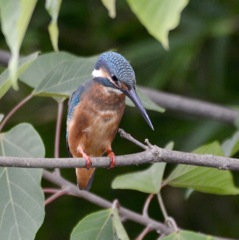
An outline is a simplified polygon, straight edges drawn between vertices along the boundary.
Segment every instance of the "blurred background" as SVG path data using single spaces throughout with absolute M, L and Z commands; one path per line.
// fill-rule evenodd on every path
M 131 63 L 135 70 L 138 84 L 160 90 L 237 108 L 239 101 L 239 83 L 238 79 L 239 65 L 239 0 L 213 0 L 191 0 L 182 13 L 180 25 L 169 33 L 170 51 L 164 50 L 159 42 L 151 36 L 131 11 L 126 1 L 116 1 L 117 15 L 115 19 L 111 19 L 100 1 L 87 0 L 70 0 L 62 2 L 58 23 L 60 32 L 59 41 L 59 49 L 81 56 L 89 56 L 113 49 L 124 55 Z M 123 129 L 131 134 L 141 142 L 147 137 L 151 143 L 163 147 L 170 141 L 174 141 L 176 150 L 191 151 L 203 144 L 216 140 L 221 142 L 232 135 L 236 130 L 234 126 L 177 113 L 170 112 L 160 113 L 150 111 L 149 115 L 155 128 L 154 132 L 149 128 L 136 109 L 127 107 L 121 125 Z M 163 191 L 163 197 L 169 213 L 181 228 L 222 236 L 238 238 L 239 234 L 239 196 L 218 196 L 194 192 L 189 199 L 185 198 L 186 190 L 167 187 Z M 101 208 L 83 200 L 69 196 L 64 196 L 46 207 L 46 217 L 43 225 L 37 235 L 37 239 L 68 239 L 71 231 L 78 221 L 88 214 Z M 34 125 L 44 141 L 46 148 L 46 157 L 53 157 L 54 147 L 55 122 L 57 113 L 57 102 L 51 98 L 35 97 L 16 113 L 5 128 L 7 130 L 21 122 L 29 122 Z M 96 170 L 95 179 L 91 191 L 109 200 L 119 199 L 122 205 L 140 213 L 147 195 L 134 191 L 112 190 L 110 186 L 112 180 L 116 175 L 146 168 L 147 166 L 117 168 L 110 170 L 100 169 Z M 35 51 L 45 53 L 53 51 L 47 29 L 50 19 L 44 7 L 44 2 L 39 0 L 24 41 L 21 53 L 27 55 Z M 0 111 L 5 114 L 32 90 L 21 82 L 19 91 L 10 90 L 1 101 Z M 117 136 L 113 144 L 114 152 L 118 155 L 142 151 L 138 147 Z M 143 227 L 131 222 L 125 222 L 125 226 L 131 240 L 142 231 Z M 67 103 L 65 103 L 61 142 L 61 157 L 68 156 L 65 145 L 65 126 Z M 163 220 L 158 204 L 154 198 L 150 208 L 150 214 L 154 219 Z M 75 176 L 74 169 L 62 170 L 62 174 L 68 179 L 74 182 Z M 0 48 L 8 50 L 2 34 L 0 40 Z M 144 239 L 156 239 L 156 233 L 151 233 Z M 239 183 L 239 178 L 235 172 L 235 181 Z M 167 172 L 175 166 L 167 166 Z M 43 185 L 48 185 L 43 180 Z

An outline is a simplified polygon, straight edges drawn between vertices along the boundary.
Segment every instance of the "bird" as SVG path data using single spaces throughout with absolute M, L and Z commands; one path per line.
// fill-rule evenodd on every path
M 68 103 L 67 125 L 66 138 L 67 145 L 70 155 L 74 158 L 78 158 L 83 157 L 86 161 L 85 168 L 76 168 L 77 186 L 82 190 L 89 190 L 92 184 L 95 168 L 91 167 L 91 157 L 99 157 L 107 154 L 109 158 L 109 168 L 115 167 L 115 155 L 111 146 L 117 132 L 125 107 L 125 100 L 126 96 L 131 100 L 138 109 L 145 120 L 153 131 L 154 128 L 148 115 L 141 101 L 136 92 L 136 80 L 135 73 L 129 62 L 120 54 L 115 52 L 105 52 L 99 55 L 92 74 L 92 79 L 87 81 L 78 87 L 78 89 L 72 93 Z

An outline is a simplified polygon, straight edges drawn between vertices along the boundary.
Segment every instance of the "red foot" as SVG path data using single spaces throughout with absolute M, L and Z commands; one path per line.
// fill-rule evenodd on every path
M 84 159 L 85 157 L 86 163 L 85 167 L 88 169 L 90 168 L 92 163 L 90 157 L 84 152 L 83 148 L 79 146 L 77 149 L 77 151 L 81 154 Z
M 107 150 L 108 156 L 110 158 L 110 162 L 109 169 L 116 167 L 115 166 L 116 160 L 115 159 L 115 155 L 113 151 L 111 150 Z

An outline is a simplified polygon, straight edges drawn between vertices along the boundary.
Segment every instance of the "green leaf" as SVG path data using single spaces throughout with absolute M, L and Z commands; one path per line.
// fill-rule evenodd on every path
M 26 84 L 33 88 L 36 88 L 56 66 L 70 60 L 75 60 L 78 58 L 77 57 L 71 54 L 64 52 L 60 52 L 54 53 L 56 52 L 52 53 L 44 54 L 40 56 L 39 56 L 33 64 L 20 76 L 20 80 Z
M 50 37 L 54 50 L 56 51 L 60 50 L 58 48 L 58 40 L 59 32 L 57 24 L 58 15 L 60 10 L 60 5 L 61 7 L 62 0 L 46 0 L 46 6 L 45 6 L 52 19 L 50 25 L 49 23 L 48 29 L 50 36 Z
M 30 55 L 29 56 L 20 58 L 18 65 L 17 73 L 17 76 L 21 75 L 37 58 L 38 56 L 38 52 Z M 0 98 L 8 91 L 11 86 L 11 80 L 9 75 L 9 71 L 7 68 L 0 76 Z
M 55 53 L 51 53 L 42 55 L 20 76 L 20 80 L 30 86 L 35 88 L 34 94 L 41 96 L 48 96 L 56 98 L 59 97 L 67 97 L 84 82 L 92 78 L 91 74 L 95 64 L 97 60 L 97 56 L 89 57 L 90 58 L 77 57 L 68 53 L 64 52 L 59 52 Z M 143 103 L 144 107 L 147 109 L 162 112 L 165 110 L 160 107 L 153 102 L 138 89 L 137 90 L 138 94 Z M 130 100 L 126 100 L 126 105 L 134 106 Z
M 108 13 L 111 18 L 115 18 L 116 17 L 116 13 L 115 0 L 102 0 L 103 5 L 105 6 L 108 11 Z
M 17 69 L 19 57 L 19 53 L 22 42 L 32 14 L 34 10 L 37 0 L 27 0 L 23 1 L 15 0 L 10 0 L 6 1 L 4 0 L 0 0 L 1 23 L 1 28 L 11 52 L 12 56 L 9 63 L 9 69 L 11 81 L 11 85 L 17 90 Z
M 168 49 L 169 46 L 168 41 L 168 35 L 169 31 L 177 27 L 179 23 L 180 19 L 180 15 L 182 11 L 186 6 L 188 4 L 188 0 L 160 0 L 162 1 L 154 0 L 149 1 L 145 0 L 128 0 L 128 3 L 131 9 L 139 19 L 146 28 L 151 35 L 161 42 L 164 48 Z
M 154 163 L 154 164 L 145 170 L 132 173 L 125 174 L 118 176 L 113 180 L 112 184 L 112 188 L 115 189 L 128 189 L 140 191 L 146 193 L 151 193 L 156 194 L 160 191 L 162 179 L 164 171 L 166 164 L 164 163 Z
M 129 240 L 129 238 L 124 228 L 118 213 L 118 210 L 115 208 L 112 209 L 113 217 L 113 225 L 116 233 L 117 239 L 128 240 Z
M 161 186 L 163 176 L 166 164 L 167 163 L 156 163 L 151 166 L 145 170 L 132 173 L 125 174 L 118 176 L 113 180 L 112 184 L 112 188 L 115 189 L 127 189 L 136 190 L 147 193 L 152 193 L 156 194 L 159 193 Z M 174 142 L 169 142 L 165 147 L 166 149 L 171 150 L 172 150 L 174 146 Z
M 239 131 L 237 131 L 232 137 L 226 140 L 222 143 L 222 149 L 224 150 L 225 156 L 229 156 L 228 157 L 235 155 L 239 150 Z
M 42 174 L 42 169 L 10 168 L 0 168 L 0 193 L 1 191 L 0 200 L 0 233 L 1 239 L 15 239 L 19 240 L 24 239 L 29 240 L 33 240 L 44 219 L 44 195 L 41 186 L 40 186 Z M 0 155 L 3 156 L 28 157 L 44 157 L 45 152 L 44 150 L 44 146 L 39 136 L 30 124 L 20 124 L 8 132 L 0 134 Z
M 166 240 L 197 240 L 215 240 L 218 238 L 211 237 L 213 236 L 205 235 L 200 233 L 196 233 L 191 231 L 178 231 L 176 232 L 171 234 L 165 237 L 159 239 Z
M 177 187 L 191 188 L 197 191 L 214 194 L 223 195 L 232 195 L 239 194 L 239 190 L 234 184 L 232 175 L 230 171 L 223 171 L 216 169 L 209 168 L 203 167 L 198 167 L 186 165 L 178 165 L 172 172 L 164 182 L 172 186 Z M 223 156 L 223 151 L 220 146 L 218 142 L 213 142 L 213 143 L 205 145 L 201 147 L 194 151 L 194 153 L 203 154 L 211 154 L 219 156 Z
M 93 213 L 87 216 L 77 224 L 77 225 L 73 230 L 71 234 L 70 240 L 77 240 L 82 239 L 86 240 L 99 239 L 113 239 L 111 240 L 123 239 L 127 240 L 129 238 L 128 237 L 121 223 L 120 222 L 118 214 L 116 209 L 107 209 L 109 210 L 104 210 Z
M 59 64 L 50 72 L 46 76 L 40 84 L 36 88 L 34 92 L 35 95 L 48 96 L 55 97 L 68 96 L 84 82 L 92 78 L 91 74 L 95 64 L 97 57 L 83 58 L 78 57 L 76 60 L 71 60 L 65 61 Z
M 159 112 L 163 112 L 166 110 L 155 103 L 149 98 L 144 94 L 142 92 L 139 88 L 136 87 L 136 89 L 137 93 L 143 104 L 143 105 L 146 109 L 155 111 Z M 135 106 L 132 101 L 128 98 L 126 98 L 126 104 L 131 107 L 135 107 Z

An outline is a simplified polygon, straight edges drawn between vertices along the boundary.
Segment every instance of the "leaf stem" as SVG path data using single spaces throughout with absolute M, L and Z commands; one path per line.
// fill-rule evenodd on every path
M 26 97 L 15 106 L 6 116 L 3 120 L 0 125 L 0 133 L 7 122 L 14 114 L 18 110 L 33 97 L 33 94 L 32 93 Z
M 55 142 L 54 157 L 57 158 L 59 157 L 59 152 L 60 138 L 61 126 L 62 122 L 63 110 L 63 102 L 58 102 L 58 106 L 57 119 L 56 127 L 55 138 Z
M 58 110 L 57 115 L 56 128 L 55 137 L 54 152 L 54 156 L 55 158 L 59 158 L 60 140 L 61 127 L 62 123 L 63 111 L 63 101 L 59 101 L 61 102 L 58 102 Z M 56 168 L 55 171 L 56 174 L 60 174 L 60 169 L 58 168 Z
M 165 206 L 160 192 L 157 195 L 158 200 L 163 216 L 167 225 L 172 229 L 174 230 L 172 231 L 178 231 L 179 229 L 174 219 L 168 215 L 167 211 Z
M 143 212 L 143 216 L 148 217 L 149 217 L 148 214 L 148 209 L 152 199 L 153 199 L 154 195 L 155 194 L 150 194 L 147 198 L 144 205 Z
M 60 191 L 62 189 L 56 188 L 44 188 L 43 191 L 45 193 L 55 193 Z
M 49 204 L 58 198 L 66 194 L 68 194 L 68 190 L 70 189 L 66 188 L 62 190 L 59 190 L 45 201 L 45 206 Z
M 144 230 L 140 233 L 136 239 L 137 240 L 143 240 L 146 235 L 153 230 L 150 228 L 152 227 L 148 226 L 144 228 Z
M 158 193 L 157 196 L 158 200 L 162 213 L 165 220 L 169 217 L 167 212 L 162 198 L 161 193 Z

